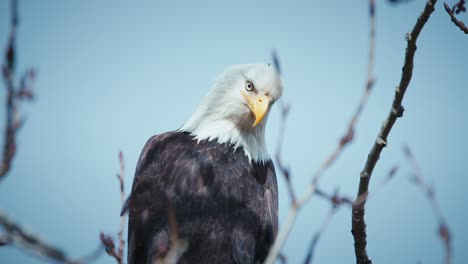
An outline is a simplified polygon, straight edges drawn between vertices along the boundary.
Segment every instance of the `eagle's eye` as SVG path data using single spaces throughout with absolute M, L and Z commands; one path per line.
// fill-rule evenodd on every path
M 245 89 L 250 92 L 251 91 L 253 91 L 255 87 L 254 86 L 251 80 L 247 80 L 245 85 Z

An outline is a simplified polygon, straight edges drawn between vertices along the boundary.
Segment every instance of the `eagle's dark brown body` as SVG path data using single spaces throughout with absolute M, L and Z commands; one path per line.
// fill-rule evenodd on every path
M 278 208 L 277 185 L 273 163 L 269 161 L 262 163 L 251 162 L 242 148 L 234 149 L 230 144 L 220 144 L 215 140 L 210 141 L 204 140 L 199 142 L 186 132 L 171 132 L 151 137 L 143 149 L 138 163 L 131 194 L 124 209 L 129 211 L 128 250 L 128 264 L 153 264 L 155 259 L 164 256 L 171 247 L 171 232 L 168 217 L 168 193 L 172 193 L 177 225 L 178 237 L 186 241 L 188 246 L 186 250 L 180 257 L 177 263 L 227 263 L 246 264 L 263 262 L 277 233 L 277 212 Z

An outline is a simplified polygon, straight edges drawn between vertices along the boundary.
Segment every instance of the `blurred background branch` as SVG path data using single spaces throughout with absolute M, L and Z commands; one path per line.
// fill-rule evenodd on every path
M 462 12 L 465 13 L 466 11 L 465 0 L 460 0 L 455 4 L 454 4 L 452 8 L 446 3 L 444 3 L 444 8 L 451 18 L 451 21 L 462 31 L 466 34 L 468 34 L 468 28 L 464 23 L 463 21 L 459 20 L 456 18 L 456 14 L 458 14 Z
M 18 2 L 15 0 L 11 0 L 11 13 L 10 32 L 8 37 L 4 60 L 2 67 L 2 74 L 6 89 L 6 119 L 5 134 L 3 146 L 3 155 L 0 167 L 0 180 L 2 180 L 10 170 L 12 161 L 16 153 L 16 136 L 23 122 L 20 116 L 19 109 L 19 104 L 21 101 L 33 99 L 33 94 L 31 88 L 31 83 L 35 76 L 35 70 L 32 68 L 28 69 L 21 77 L 18 86 L 15 82 L 15 70 L 17 54 L 16 53 L 16 33 L 18 25 Z
M 118 239 L 119 245 L 116 251 L 114 242 L 111 236 L 105 234 L 101 232 L 99 237 L 101 242 L 104 247 L 107 254 L 115 259 L 118 264 L 124 264 L 124 259 L 123 257 L 125 241 L 124 236 L 125 225 L 126 225 L 127 214 L 122 214 L 120 217 L 121 221 L 120 225 L 120 229 L 118 233 Z M 116 175 L 119 182 L 121 203 L 122 208 L 124 207 L 125 201 L 124 175 L 125 166 L 123 152 L 119 152 L 119 156 L 120 172 Z
M 406 158 L 410 164 L 413 171 L 411 180 L 419 187 L 426 197 L 430 203 L 432 209 L 439 223 L 438 234 L 444 245 L 445 253 L 445 263 L 448 264 L 452 263 L 452 241 L 450 229 L 444 216 L 441 207 L 436 199 L 434 186 L 428 184 L 425 180 L 422 171 L 415 158 L 409 146 L 404 144 L 403 148 L 403 152 Z
M 20 118 L 19 108 L 19 102 L 26 100 L 32 100 L 34 97 L 31 84 L 35 77 L 35 70 L 32 68 L 28 69 L 20 78 L 18 84 L 16 84 L 15 71 L 17 62 L 16 35 L 19 22 L 18 13 L 18 0 L 11 0 L 11 15 L 10 31 L 5 52 L 4 62 L 2 68 L 3 79 L 7 90 L 6 97 L 6 116 L 5 137 L 4 141 L 2 162 L 0 166 L 0 180 L 5 177 L 12 167 L 12 162 L 17 150 L 16 135 L 24 121 Z M 0 246 L 5 246 L 13 243 L 34 254 L 56 262 L 72 264 L 85 263 L 95 260 L 100 255 L 101 249 L 100 247 L 94 252 L 88 256 L 74 260 L 70 259 L 64 251 L 60 248 L 50 244 L 44 239 L 28 231 L 12 219 L 2 210 L 0 210 L 0 224 L 7 234 L 0 235 Z
M 33 254 L 58 263 L 75 264 L 82 264 L 91 262 L 97 259 L 100 255 L 103 249 L 100 247 L 88 256 L 77 259 L 73 259 L 69 258 L 65 251 L 58 247 L 49 243 L 44 239 L 36 235 L 22 227 L 9 217 L 4 212 L 0 210 L 0 224 L 6 232 L 6 234 L 1 236 L 0 241 L 2 241 L 4 246 L 10 243 L 18 245 L 22 248 Z

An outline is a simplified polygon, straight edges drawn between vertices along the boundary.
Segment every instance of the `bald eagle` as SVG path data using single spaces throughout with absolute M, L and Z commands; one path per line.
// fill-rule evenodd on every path
M 265 128 L 267 116 L 272 105 L 282 94 L 281 78 L 275 68 L 267 64 L 248 64 L 229 67 L 217 78 L 212 89 L 193 114 L 180 129 L 151 137 L 144 146 L 137 165 L 131 193 L 122 212 L 129 212 L 128 245 L 128 264 L 144 264 L 155 263 L 164 258 L 175 244 L 171 239 L 173 230 L 168 219 L 169 204 L 173 205 L 178 238 L 186 242 L 186 247 L 177 257 L 177 263 L 225 263 L 246 264 L 263 262 L 277 234 L 278 222 L 278 201 L 277 182 L 274 166 L 268 154 L 265 139 Z M 169 199 L 168 192 L 173 194 Z

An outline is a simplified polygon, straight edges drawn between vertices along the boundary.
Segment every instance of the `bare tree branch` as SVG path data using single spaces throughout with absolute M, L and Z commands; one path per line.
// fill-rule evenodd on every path
M 112 237 L 105 234 L 101 232 L 99 237 L 102 244 L 107 254 L 115 259 L 119 264 L 122 263 L 122 259 L 118 254 L 115 249 L 115 245 L 113 240 Z
M 122 207 L 123 207 L 125 203 L 125 199 L 124 178 L 124 172 L 125 166 L 123 153 L 120 150 L 119 154 L 120 172 L 117 176 L 118 179 L 120 184 L 121 203 Z M 124 231 L 126 222 L 126 214 L 125 214 L 121 216 L 121 222 L 120 229 L 118 233 L 119 241 L 118 256 L 120 256 L 120 259 L 123 259 L 123 253 L 125 242 L 123 235 L 124 235 Z
M 11 2 L 11 20 L 10 31 L 5 52 L 4 62 L 2 68 L 2 73 L 7 92 L 6 95 L 6 117 L 5 136 L 3 146 L 3 154 L 0 166 L 0 180 L 3 179 L 10 170 L 12 161 L 16 153 L 16 135 L 22 124 L 18 108 L 19 108 L 19 102 L 23 100 L 33 100 L 33 95 L 30 84 L 35 76 L 35 71 L 32 69 L 27 70 L 25 74 L 19 79 L 21 80 L 17 88 L 15 81 L 15 76 L 16 54 L 15 44 L 16 40 L 16 32 L 18 24 L 18 20 L 17 1 L 13 0 Z
M 126 214 L 121 214 L 121 219 L 120 229 L 118 233 L 119 246 L 116 252 L 115 245 L 113 239 L 109 236 L 101 232 L 100 235 L 100 242 L 104 245 L 106 253 L 117 261 L 117 263 L 122 264 L 124 263 L 123 258 L 123 253 L 125 242 L 124 236 L 123 238 L 126 221 Z M 123 207 L 125 203 L 124 175 L 125 166 L 123 153 L 119 151 L 119 157 L 120 171 L 118 175 L 117 173 L 117 178 L 119 182 L 120 189 L 121 205 Z
M 411 79 L 412 75 L 414 56 L 416 49 L 416 41 L 422 29 L 434 10 L 434 6 L 437 0 L 428 0 L 424 9 L 418 18 L 416 23 L 411 32 L 406 35 L 407 45 L 404 64 L 400 83 L 397 87 L 390 111 L 386 119 L 383 124 L 375 142 L 368 156 L 365 166 L 360 175 L 360 182 L 357 197 L 359 197 L 363 194 L 368 192 L 368 186 L 374 168 L 378 160 L 383 149 L 387 144 L 387 138 L 397 118 L 402 116 L 404 109 L 401 104 L 405 93 Z M 366 225 L 364 217 L 365 212 L 364 208 L 365 200 L 360 207 L 356 207 L 352 213 L 352 232 L 355 243 L 355 250 L 356 260 L 358 264 L 367 264 L 372 263 L 368 256 L 366 248 L 367 242 Z
M 16 136 L 23 122 L 19 113 L 19 102 L 25 100 L 32 100 L 34 97 L 31 87 L 36 74 L 34 69 L 28 69 L 20 78 L 18 84 L 15 84 L 16 51 L 15 47 L 16 41 L 16 32 L 18 25 L 18 1 L 11 0 L 11 20 L 10 31 L 7 43 L 2 71 L 3 79 L 7 90 L 6 97 L 6 115 L 5 136 L 3 146 L 3 154 L 0 166 L 0 180 L 3 179 L 10 170 L 12 166 L 12 161 L 16 153 Z M 8 217 L 6 213 L 0 210 L 0 224 L 7 233 L 0 236 L 0 246 L 11 244 L 16 244 L 39 256 L 61 263 L 85 263 L 93 261 L 99 256 L 102 251 L 101 247 L 90 255 L 76 260 L 70 259 L 63 250 L 50 244 L 43 239 L 26 230 L 10 218 Z
M 100 246 L 99 250 L 92 254 L 88 257 L 83 258 L 75 260 L 68 257 L 66 253 L 61 249 L 55 246 L 50 244 L 41 238 L 26 230 L 10 218 L 0 209 L 0 225 L 4 228 L 8 235 L 3 235 L 7 243 L 12 242 L 19 245 L 23 247 L 29 251 L 39 256 L 45 257 L 51 260 L 61 263 L 74 264 L 85 263 L 93 261 L 99 256 L 102 248 Z
M 439 228 L 438 233 L 441 240 L 443 241 L 446 254 L 445 259 L 445 264 L 450 264 L 452 259 L 451 233 L 444 216 L 441 208 L 436 198 L 435 194 L 434 187 L 425 182 L 422 171 L 419 166 L 413 154 L 408 145 L 403 146 L 403 152 L 410 163 L 412 167 L 414 172 L 413 176 L 414 183 L 423 191 L 430 203 L 433 211 L 439 223 Z
M 461 12 L 466 12 L 465 1 L 466 0 L 461 0 L 451 8 L 449 6 L 447 3 L 444 3 L 444 7 L 446 11 L 449 15 L 451 17 L 451 21 L 462 31 L 466 34 L 468 34 L 468 28 L 464 23 L 463 21 L 457 19 L 455 15 L 455 14 L 459 14 Z

